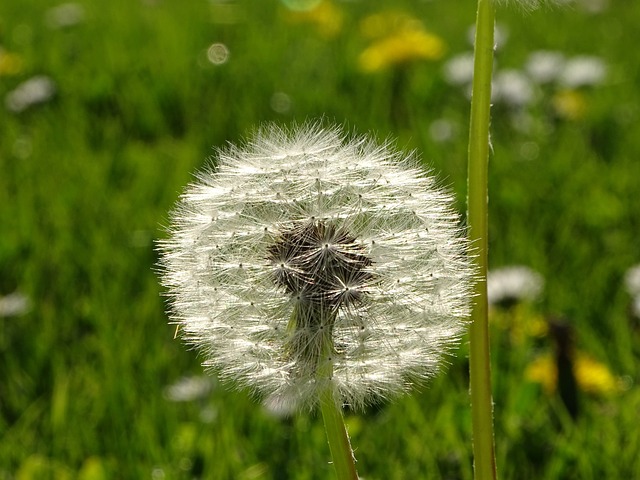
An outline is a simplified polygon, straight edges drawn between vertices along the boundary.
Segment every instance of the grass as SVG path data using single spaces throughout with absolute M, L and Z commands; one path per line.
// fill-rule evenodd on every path
M 393 92 L 393 73 L 365 74 L 357 70 L 357 56 L 367 43 L 357 29 L 362 17 L 383 9 L 382 3 L 338 2 L 343 24 L 337 36 L 327 38 L 312 25 L 295 21 L 278 2 L 83 2 L 85 22 L 65 29 L 49 29 L 44 22 L 48 1 L 28 0 L 0 3 L 0 46 L 22 59 L 19 73 L 0 76 L 0 97 L 34 74 L 47 74 L 58 84 L 54 100 L 17 114 L 3 110 L 0 121 L 0 295 L 19 291 L 29 297 L 33 308 L 22 316 L 0 318 L 0 478 L 150 478 L 331 479 L 332 470 L 321 419 L 316 413 L 285 420 L 270 417 L 249 395 L 215 383 L 211 394 L 199 401 L 178 403 L 165 399 L 165 388 L 183 376 L 201 374 L 198 357 L 173 338 L 154 270 L 153 240 L 162 236 L 167 213 L 183 187 L 216 146 L 238 139 L 265 120 L 285 123 L 323 116 L 359 132 L 374 131 L 381 139 L 392 134 L 403 148 L 415 148 L 455 191 L 464 212 L 468 102 L 459 89 L 444 82 L 441 63 L 469 48 L 465 32 L 474 19 L 475 5 L 457 2 L 394 2 L 395 7 L 412 13 L 449 44 L 445 59 L 409 66 L 401 96 Z M 493 110 L 493 155 L 490 165 L 490 265 L 526 264 L 545 275 L 546 289 L 540 302 L 501 313 L 510 323 L 554 314 L 572 321 L 578 346 L 622 378 L 627 388 L 610 396 L 580 395 L 581 414 L 572 421 L 558 395 L 549 395 L 523 377 L 528 364 L 538 352 L 554 350 L 549 338 L 514 339 L 508 329 L 492 326 L 496 444 L 499 476 L 506 479 L 633 478 L 640 469 L 640 442 L 637 432 L 640 330 L 627 316 L 629 298 L 622 285 L 624 270 L 640 260 L 637 235 L 640 230 L 640 136 L 637 132 L 640 72 L 628 39 L 634 37 L 640 18 L 640 6 L 614 2 L 601 14 L 587 14 L 578 7 L 522 13 L 501 9 L 497 17 L 511 34 L 497 55 L 497 68 L 520 68 L 531 50 L 548 49 L 601 56 L 610 68 L 606 83 L 582 92 L 587 108 L 583 116 L 569 121 L 553 114 L 549 89 L 529 109 L 533 127 L 527 132 L 514 127 L 512 111 L 498 103 Z M 448 370 L 426 389 L 361 415 L 346 415 L 361 475 L 367 479 L 472 478 L 466 349 L 463 345 Z M 458 136 L 448 143 L 433 142 L 428 133 L 432 121 L 445 117 L 458 127 Z M 206 62 L 206 48 L 217 41 L 229 46 L 229 62 L 217 66 Z M 291 100 L 291 109 L 280 114 L 270 106 L 275 92 L 285 92 Z M 221 24 L 231 7 L 237 22 Z M 399 104 L 402 116 L 390 113 Z

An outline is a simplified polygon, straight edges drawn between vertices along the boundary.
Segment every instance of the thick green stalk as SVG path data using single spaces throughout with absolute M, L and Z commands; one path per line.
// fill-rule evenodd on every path
M 336 401 L 334 397 L 334 392 L 330 381 L 333 371 L 333 366 L 329 356 L 333 348 L 333 345 L 325 345 L 324 357 L 321 361 L 322 363 L 318 370 L 318 381 L 326 383 L 320 395 L 320 405 L 328 441 L 334 466 L 338 480 L 357 480 L 358 477 L 355 466 L 355 460 L 342 414 L 341 407 Z
M 488 204 L 488 163 L 490 143 L 489 131 L 493 59 L 495 10 L 492 0 L 478 0 L 476 28 L 469 145 L 468 182 L 468 217 L 469 238 L 473 246 L 479 277 L 475 290 L 475 301 L 472 313 L 472 323 L 470 329 L 470 383 L 472 415 L 474 466 L 474 476 L 476 480 L 488 480 L 496 478 L 494 443 L 488 322 L 488 311 L 486 278 L 487 268 Z

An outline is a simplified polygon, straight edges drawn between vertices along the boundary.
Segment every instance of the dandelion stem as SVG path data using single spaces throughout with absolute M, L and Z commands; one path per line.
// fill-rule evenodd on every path
M 468 214 L 469 238 L 474 250 L 479 280 L 475 287 L 475 303 L 472 310 L 472 323 L 470 329 L 470 382 L 473 436 L 474 476 L 475 480 L 487 480 L 496 478 L 494 443 L 488 322 L 486 273 L 487 269 L 488 199 L 488 162 L 490 143 L 489 130 L 493 58 L 495 10 L 492 0 L 478 0 L 471 109 L 468 168 Z
M 357 480 L 358 477 L 355 466 L 355 460 L 346 428 L 340 405 L 336 400 L 330 379 L 333 372 L 333 364 L 329 357 L 330 353 L 333 349 L 332 345 L 325 345 L 325 354 L 322 362 L 322 366 L 318 368 L 318 380 L 326 384 L 320 394 L 320 405 L 328 441 L 334 466 L 338 480 Z

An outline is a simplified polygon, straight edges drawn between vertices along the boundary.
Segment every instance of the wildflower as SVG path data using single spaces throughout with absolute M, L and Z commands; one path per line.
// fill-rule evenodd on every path
M 512 107 L 521 107 L 530 103 L 534 96 L 533 88 L 529 79 L 523 74 L 517 70 L 503 70 L 496 75 L 493 83 L 492 94 L 492 99 L 497 102 L 500 101 Z
M 452 85 L 461 86 L 470 85 L 473 79 L 474 59 L 473 52 L 466 52 L 455 56 L 450 59 L 445 63 L 443 68 L 446 81 Z
M 608 367 L 582 352 L 576 352 L 574 361 L 573 368 L 578 388 L 585 393 L 601 396 L 609 395 L 622 390 L 621 381 L 612 374 Z M 555 360 L 551 354 L 544 354 L 537 357 L 527 368 L 525 372 L 525 378 L 534 383 L 539 383 L 542 387 L 545 393 L 552 394 L 556 391 L 558 380 L 558 371 Z
M 425 29 L 421 22 L 410 17 L 401 16 L 396 24 L 392 25 L 387 33 L 381 35 L 381 31 L 375 29 L 371 24 L 378 25 L 370 19 L 365 19 L 363 29 L 372 35 L 379 36 L 373 43 L 362 52 L 359 58 L 359 64 L 361 69 L 366 72 L 374 72 L 386 69 L 394 65 L 401 65 L 420 60 L 438 60 L 443 56 L 445 49 L 445 43 L 441 38 Z
M 213 387 L 213 382 L 209 377 L 201 376 L 192 376 L 188 377 L 183 377 L 174 383 L 166 387 L 164 394 L 167 399 L 174 402 L 186 402 L 204 399 L 208 397 Z
M 56 89 L 55 83 L 48 77 L 43 75 L 39 75 L 31 78 L 21 83 L 13 90 L 8 93 L 5 98 L 5 105 L 11 111 L 18 113 L 23 111 L 35 105 L 47 102 L 52 98 L 55 93 Z
M 597 57 L 584 55 L 575 57 L 568 60 L 565 65 L 559 80 L 562 86 L 569 88 L 574 88 L 586 86 L 592 86 L 600 84 L 606 76 L 607 68 L 603 60 Z
M 524 300 L 531 301 L 536 299 L 542 292 L 544 285 L 544 279 L 540 274 L 525 266 L 509 266 L 498 269 L 489 272 L 487 278 L 488 302 L 491 304 L 497 304 L 510 305 Z
M 633 297 L 640 296 L 640 263 L 628 269 L 625 275 L 624 281 L 627 292 Z
M 5 296 L 0 296 L 0 317 L 7 317 L 18 316 L 27 313 L 30 309 L 31 303 L 28 297 L 18 292 L 14 292 Z
M 580 352 L 577 356 L 574 368 L 579 387 L 586 393 L 599 394 L 605 395 L 613 393 L 620 390 L 620 383 L 612 373 L 607 366 Z
M 525 69 L 532 80 L 537 83 L 544 84 L 555 81 L 560 75 L 563 70 L 565 63 L 565 58 L 562 53 L 553 51 L 537 51 L 530 54 L 525 65 Z
M 205 366 L 214 368 L 224 380 L 232 380 L 267 398 L 271 405 L 313 406 L 321 389 L 332 388 L 337 399 L 355 407 L 408 390 L 412 384 L 434 376 L 443 354 L 454 346 L 463 330 L 469 307 L 471 268 L 465 254 L 467 243 L 460 235 L 459 219 L 451 207 L 453 198 L 413 164 L 416 160 L 361 137 L 347 142 L 339 130 L 308 125 L 291 132 L 274 126 L 260 130 L 244 148 L 232 146 L 216 154 L 217 170 L 203 170 L 183 194 L 173 214 L 170 238 L 160 243 L 162 282 L 168 289 L 173 317 L 187 342 L 200 348 L 206 356 Z
M 630 311 L 633 316 L 640 319 L 640 263 L 628 269 L 625 275 L 624 281 L 626 289 L 631 298 Z

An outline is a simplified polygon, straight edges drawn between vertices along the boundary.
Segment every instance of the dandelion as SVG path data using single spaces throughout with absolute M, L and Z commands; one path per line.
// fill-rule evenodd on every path
M 538 273 L 528 267 L 518 265 L 516 266 L 509 266 L 490 271 L 488 274 L 487 282 L 488 300 L 489 304 L 511 305 L 520 301 L 533 301 L 541 294 L 544 287 L 544 278 Z
M 373 72 L 385 69 L 392 65 L 406 64 L 418 60 L 437 60 L 441 58 L 445 49 L 445 45 L 441 38 L 429 32 L 420 30 L 404 31 L 376 42 L 363 51 L 359 59 L 361 69 L 366 72 Z
M 602 83 L 606 76 L 607 72 L 607 67 L 603 60 L 594 56 L 583 55 L 571 58 L 566 63 L 559 79 L 562 86 L 569 88 L 574 88 L 588 86 L 594 86 Z
M 232 380 L 270 399 L 301 407 L 316 405 L 320 391 L 329 385 L 336 399 L 355 408 L 405 391 L 436 373 L 443 354 L 451 350 L 463 331 L 469 308 L 471 268 L 465 254 L 467 247 L 452 207 L 453 198 L 415 165 L 415 160 L 363 137 L 346 141 L 339 130 L 310 125 L 291 132 L 273 126 L 260 131 L 244 148 L 232 146 L 217 153 L 217 170 L 204 170 L 186 190 L 172 216 L 170 238 L 161 243 L 162 280 L 169 293 L 173 317 L 187 342 L 200 348 L 206 356 L 205 366 L 214 368 L 224 380 Z
M 540 50 L 530 54 L 526 62 L 525 69 L 532 80 L 540 84 L 546 84 L 555 81 L 560 75 L 563 70 L 565 63 L 565 57 L 561 52 Z
M 5 98 L 5 105 L 11 111 L 18 113 L 23 111 L 35 105 L 47 102 L 53 97 L 56 91 L 56 86 L 52 79 L 43 75 L 39 75 L 31 78 L 21 83 L 13 90 L 8 93 Z
M 446 47 L 444 42 L 441 38 L 425 29 L 422 23 L 418 20 L 406 15 L 391 15 L 391 22 L 382 19 L 378 14 L 364 19 L 362 27 L 363 33 L 367 36 L 375 37 L 374 41 L 362 52 L 359 58 L 359 65 L 362 71 L 370 73 L 384 70 L 393 66 L 400 66 L 423 60 L 439 60 L 444 54 Z
M 445 79 L 450 84 L 458 86 L 467 86 L 471 84 L 473 77 L 474 61 L 473 52 L 466 52 L 455 56 L 450 59 L 444 64 L 443 71 Z
M 320 405 L 335 468 L 340 478 L 358 478 L 340 408 L 344 403 L 356 408 L 400 393 L 436 374 L 444 354 L 449 352 L 463 332 L 469 311 L 472 269 L 466 255 L 467 243 L 459 226 L 459 217 L 452 209 L 453 198 L 415 165 L 415 159 L 362 137 L 347 141 L 339 130 L 308 125 L 292 132 L 273 126 L 262 130 L 243 148 L 232 146 L 217 153 L 217 168 L 203 171 L 183 194 L 173 214 L 169 238 L 160 244 L 162 277 L 170 298 L 173 317 L 186 341 L 204 352 L 204 365 L 217 371 L 223 380 L 232 381 L 262 395 L 271 410 L 282 412 Z
M 584 392 L 596 396 L 607 396 L 618 392 L 624 388 L 621 380 L 615 377 L 606 365 L 597 361 L 590 356 L 582 352 L 576 352 L 573 368 L 578 388 Z M 525 378 L 532 383 L 537 383 L 541 385 L 545 393 L 550 395 L 556 392 L 558 385 L 558 369 L 553 354 L 542 354 L 534 359 L 525 370 Z
M 625 287 L 628 293 L 633 297 L 640 296 L 640 264 L 638 264 L 633 266 L 626 271 L 624 279 Z
M 530 81 L 524 74 L 517 70 L 510 69 L 499 72 L 495 77 L 492 89 L 492 100 L 502 102 L 509 106 L 517 108 L 522 107 L 530 103 L 534 97 L 534 92 L 533 87 Z
M 31 307 L 31 303 L 28 297 L 18 292 L 14 292 L 5 296 L 0 296 L 0 318 L 5 317 L 10 317 L 22 315 L 28 312 Z
M 625 274 L 624 281 L 625 287 L 628 293 L 631 297 L 630 312 L 635 318 L 640 318 L 640 264 L 637 264 L 628 269 Z
M 202 376 L 192 376 L 188 377 L 183 377 L 174 383 L 166 387 L 164 394 L 167 399 L 174 402 L 187 402 L 205 399 L 209 395 L 213 388 L 213 383 L 210 377 Z

